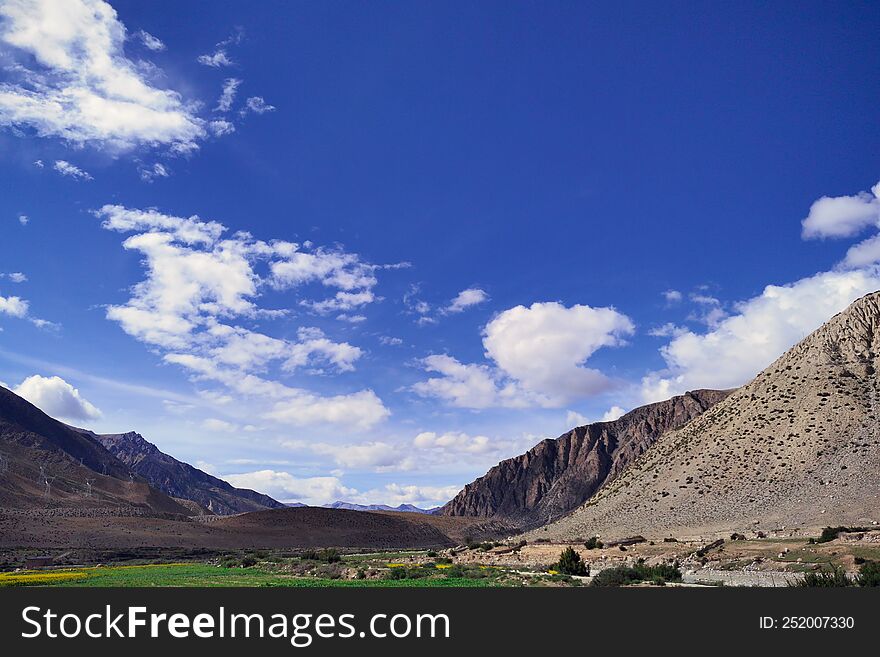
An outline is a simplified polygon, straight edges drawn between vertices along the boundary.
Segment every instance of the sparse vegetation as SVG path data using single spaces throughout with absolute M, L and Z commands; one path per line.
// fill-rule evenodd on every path
M 562 574 L 569 575 L 588 576 L 590 571 L 587 565 L 582 559 L 579 553 L 569 546 L 561 552 L 559 560 L 553 569 Z
M 646 565 L 643 560 L 639 560 L 633 567 L 621 566 L 600 571 L 592 580 L 592 586 L 624 586 L 648 581 L 655 585 L 662 586 L 669 582 L 679 582 L 683 579 L 681 572 L 676 565 L 668 564 L 661 564 L 653 566 Z
M 603 547 L 603 543 L 595 535 L 584 542 L 584 547 L 590 550 L 595 549 L 600 549 Z
M 860 568 L 857 580 L 858 585 L 864 587 L 876 587 L 880 586 L 880 562 L 872 561 L 865 561 Z
M 848 577 L 842 568 L 836 567 L 829 571 L 824 571 L 810 572 L 806 573 L 803 579 L 789 584 L 789 586 L 800 588 L 848 587 L 854 584 Z
M 822 543 L 829 542 L 837 538 L 842 533 L 860 532 L 869 531 L 869 529 L 864 527 L 848 527 L 844 526 L 832 527 L 828 526 L 823 529 L 819 537 L 815 539 L 815 543 Z

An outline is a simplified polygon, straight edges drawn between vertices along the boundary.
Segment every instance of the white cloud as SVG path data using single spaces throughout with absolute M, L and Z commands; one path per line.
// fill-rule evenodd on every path
M 851 196 L 823 197 L 813 203 L 807 216 L 802 223 L 804 239 L 829 237 L 836 238 L 854 236 L 869 227 L 877 227 L 880 222 L 880 182 L 869 192 L 861 192 Z
M 18 216 L 18 220 L 21 225 L 25 226 L 29 223 L 30 219 L 27 215 L 22 214 Z
M 29 305 L 28 301 L 16 296 L 5 297 L 0 294 L 0 314 L 4 314 L 19 318 L 24 318 L 28 315 Z
M 623 344 L 623 336 L 633 333 L 634 327 L 630 319 L 611 308 L 592 308 L 581 304 L 568 308 L 554 301 L 514 307 L 499 314 L 485 326 L 483 345 L 494 366 L 462 363 L 450 355 L 433 355 L 421 360 L 424 370 L 442 375 L 415 384 L 410 388 L 420 396 L 441 398 L 454 406 L 469 408 L 542 406 L 559 407 L 571 401 L 603 392 L 612 386 L 612 382 L 600 371 L 584 366 L 587 360 L 598 348 Z
M 57 137 L 79 145 L 88 143 L 118 151 L 141 146 L 166 146 L 177 152 L 191 152 L 205 135 L 203 122 L 175 91 L 154 87 L 145 77 L 143 70 L 124 55 L 125 30 L 113 8 L 102 0 L 13 0 L 0 4 L 0 39 L 17 59 L 14 67 L 6 67 L 11 79 L 0 85 L 0 125 L 29 127 L 42 137 Z
M 590 423 L 589 419 L 585 416 L 575 411 L 568 410 L 566 416 L 565 425 L 571 427 L 577 427 L 586 425 Z
M 135 33 L 135 37 L 147 48 L 152 51 L 156 52 L 165 50 L 166 46 L 160 39 L 143 30 L 140 30 Z
M 80 395 L 79 391 L 64 380 L 58 376 L 48 377 L 34 375 L 27 378 L 12 391 L 33 404 L 52 417 L 70 420 L 92 420 L 100 417 L 101 413 L 96 407 Z
M 240 428 L 236 424 L 223 420 L 215 418 L 207 418 L 202 423 L 202 428 L 212 432 L 231 433 L 239 432 Z
M 595 394 L 609 388 L 610 382 L 602 373 L 583 365 L 598 348 L 621 345 L 625 335 L 633 334 L 634 326 L 630 319 L 612 308 L 594 308 L 584 305 L 575 305 L 569 308 L 555 302 L 533 303 L 530 307 L 518 306 L 501 313 L 485 326 L 483 343 L 487 354 L 507 376 L 517 381 L 526 391 L 546 397 L 554 404 L 561 405 L 569 400 Z
M 400 338 L 392 336 L 383 336 L 385 335 L 379 337 L 380 344 L 388 346 L 399 346 L 403 344 L 403 340 Z
M 53 165 L 54 170 L 64 176 L 74 178 L 74 179 L 88 181 L 93 180 L 92 176 L 87 172 L 72 164 L 64 160 L 56 160 Z
M 376 284 L 375 267 L 361 262 L 356 255 L 282 241 L 262 242 L 243 232 L 224 238 L 225 226 L 195 217 L 184 218 L 163 214 L 153 209 L 142 211 L 107 204 L 95 213 L 108 231 L 137 232 L 123 241 L 124 248 L 142 254 L 147 277 L 133 287 L 127 303 L 108 306 L 107 317 L 119 323 L 123 330 L 139 340 L 165 351 L 164 360 L 184 367 L 197 379 L 214 381 L 250 398 L 261 397 L 267 405 L 259 411 L 265 419 L 297 426 L 320 423 L 345 424 L 365 429 L 385 419 L 390 414 L 372 389 L 325 397 L 255 376 L 276 360 L 286 372 L 307 368 L 311 371 L 351 371 L 364 352 L 347 342 L 336 342 L 314 327 L 299 327 L 296 340 L 276 338 L 232 322 L 284 316 L 285 311 L 261 308 L 258 304 L 261 288 L 270 286 L 279 291 L 292 291 L 309 282 L 340 289 L 343 294 L 364 295 L 361 305 L 374 297 L 368 289 Z M 322 302 L 302 298 L 298 303 L 318 307 Z
M 391 483 L 380 488 L 361 491 L 344 485 L 339 477 L 335 476 L 297 478 L 287 472 L 266 469 L 253 472 L 227 475 L 222 477 L 234 486 L 255 489 L 287 503 L 300 502 L 316 506 L 340 500 L 362 504 L 386 504 L 392 506 L 403 504 L 411 504 L 423 507 L 432 507 L 444 503 L 453 497 L 460 489 L 459 485 L 441 486 L 431 486 Z
M 688 316 L 688 320 L 702 323 L 712 328 L 716 327 L 722 320 L 728 316 L 727 312 L 723 307 L 719 299 L 704 293 L 695 293 L 690 295 L 690 300 L 699 307 Z
M 417 449 L 426 450 L 438 450 L 449 453 L 460 454 L 485 454 L 494 450 L 490 437 L 482 435 L 473 436 L 462 432 L 448 432 L 440 434 L 433 432 L 422 432 L 415 437 L 413 444 Z
M 602 422 L 610 422 L 616 420 L 626 413 L 626 410 L 618 406 L 613 406 L 604 413 L 601 419 Z
M 286 472 L 266 469 L 247 473 L 224 475 L 224 479 L 234 486 L 253 489 L 285 502 L 300 502 L 312 505 L 318 505 L 359 495 L 357 490 L 344 486 L 338 477 L 315 477 L 297 478 Z
M 348 469 L 382 472 L 410 469 L 412 461 L 407 452 L 399 447 L 383 441 L 371 441 L 360 443 L 333 444 L 324 442 L 309 442 L 293 440 L 283 442 L 282 446 L 287 449 L 310 452 L 314 454 L 329 457 L 338 466 Z
M 862 270 L 823 272 L 787 285 L 768 285 L 760 295 L 734 305 L 735 312 L 704 334 L 685 330 L 660 349 L 668 370 L 649 374 L 642 381 L 642 396 L 645 402 L 658 401 L 695 388 L 729 388 L 744 384 L 793 345 L 857 298 L 880 288 L 880 269 L 870 268 Z
M 231 122 L 224 120 L 213 120 L 208 123 L 208 128 L 215 137 L 220 137 L 235 132 L 235 126 Z
M 27 282 L 28 278 L 24 273 L 18 272 L 13 272 L 8 274 L 0 274 L 0 278 L 5 278 L 9 279 L 12 283 L 20 283 Z
M 242 79 L 233 78 L 229 78 L 224 81 L 221 94 L 214 111 L 223 112 L 228 112 L 231 108 L 235 98 L 238 87 L 242 84 Z
M 465 364 L 448 355 L 431 355 L 421 361 L 426 372 L 440 374 L 440 377 L 432 377 L 413 385 L 411 390 L 424 397 L 435 397 L 446 401 L 454 406 L 479 409 L 499 405 L 499 393 L 493 373 L 487 365 Z
M 675 303 L 679 302 L 683 299 L 683 295 L 679 290 L 669 289 L 662 293 L 665 300 L 669 303 Z
M 164 164 L 160 163 L 155 163 L 151 166 L 143 166 L 139 167 L 139 174 L 141 179 L 145 182 L 152 182 L 157 178 L 166 178 L 170 176 L 170 172 Z
M 444 310 L 447 313 L 459 313 L 471 307 L 488 301 L 489 297 L 487 293 L 483 290 L 478 288 L 468 288 L 460 292 Z
M 197 59 L 198 63 L 211 67 L 216 68 L 232 66 L 234 63 L 229 57 L 225 49 L 220 48 L 211 53 L 200 55 Z
M 655 337 L 673 337 L 685 333 L 688 329 L 685 327 L 679 326 L 673 323 L 666 323 L 662 325 L 652 328 L 648 332 L 648 334 Z
M 248 97 L 245 103 L 245 108 L 241 110 L 240 114 L 244 115 L 249 112 L 261 115 L 268 112 L 275 111 L 275 107 L 265 102 L 265 101 L 261 96 Z

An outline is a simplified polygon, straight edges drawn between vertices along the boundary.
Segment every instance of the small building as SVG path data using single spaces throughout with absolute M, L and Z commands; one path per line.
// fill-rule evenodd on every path
M 53 556 L 38 556 L 34 557 L 29 557 L 24 560 L 24 569 L 35 569 L 48 567 L 53 565 L 55 560 Z

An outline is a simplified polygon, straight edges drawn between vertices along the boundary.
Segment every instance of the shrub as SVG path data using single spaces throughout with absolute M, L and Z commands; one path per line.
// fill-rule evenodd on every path
M 641 558 L 633 567 L 623 566 L 607 569 L 600 572 L 593 578 L 592 586 L 622 586 L 645 581 L 649 581 L 658 586 L 662 586 L 671 581 L 676 582 L 681 581 L 682 575 L 677 565 L 663 564 L 648 567 Z
M 872 561 L 866 561 L 860 568 L 857 580 L 858 585 L 864 587 L 876 587 L 880 586 L 880 562 Z
M 603 546 L 603 544 L 595 535 L 584 542 L 584 547 L 591 550 L 594 549 L 601 549 Z
M 838 537 L 840 533 L 869 531 L 868 529 L 863 527 L 853 527 L 839 526 L 837 527 L 825 527 L 822 531 L 819 538 L 814 541 L 818 543 L 830 542 Z
M 404 568 L 391 568 L 387 574 L 386 573 L 385 579 L 392 580 L 399 580 L 406 579 L 407 573 Z
M 568 547 L 561 552 L 559 561 L 553 569 L 562 574 L 570 575 L 589 576 L 589 568 L 581 558 L 580 554 L 571 547 Z
M 248 555 L 241 559 L 240 564 L 241 568 L 247 568 L 255 566 L 257 564 L 257 560 L 254 556 Z
M 337 549 L 329 548 L 322 551 L 320 556 L 322 560 L 328 563 L 336 563 L 341 561 L 341 556 Z
M 429 550 L 426 552 L 426 556 L 430 558 L 438 557 L 437 556 L 437 552 L 433 550 Z
M 807 573 L 803 579 L 788 585 L 793 587 L 802 588 L 827 587 L 847 587 L 853 584 L 842 569 L 836 567 L 830 572 L 826 571 L 812 572 Z

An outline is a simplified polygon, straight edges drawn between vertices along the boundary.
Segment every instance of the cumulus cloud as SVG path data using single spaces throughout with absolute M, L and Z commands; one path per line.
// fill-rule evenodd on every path
M 224 475 L 224 479 L 234 486 L 253 489 L 285 502 L 300 502 L 312 505 L 318 505 L 358 495 L 358 490 L 344 486 L 339 478 L 330 476 L 297 478 L 286 472 L 267 469 L 246 473 Z
M 7 68 L 10 80 L 0 84 L 0 125 L 30 128 L 43 137 L 56 137 L 79 145 L 88 143 L 115 150 L 126 150 L 139 146 L 166 146 L 177 152 L 190 152 L 206 134 L 202 121 L 177 92 L 156 87 L 146 78 L 143 70 L 124 55 L 126 31 L 113 8 L 102 0 L 14 0 L 0 4 L 0 39 L 16 59 L 15 65 Z M 141 40 L 147 45 L 157 45 L 157 40 Z
M 601 419 L 602 422 L 610 422 L 616 420 L 625 414 L 626 410 L 618 406 L 613 406 L 604 413 Z
M 15 283 L 22 283 L 27 281 L 28 279 L 26 275 L 20 272 L 13 272 L 5 275 L 5 277 L 11 281 Z
M 495 365 L 465 364 L 448 355 L 434 355 L 421 360 L 426 371 L 442 375 L 414 384 L 411 389 L 421 396 L 440 398 L 455 406 L 471 408 L 485 408 L 493 406 L 520 407 L 532 406 L 559 407 L 573 400 L 597 394 L 611 388 L 612 382 L 599 371 L 585 366 L 587 359 L 601 347 L 621 345 L 625 336 L 634 332 L 634 326 L 629 318 L 611 308 L 594 308 L 584 305 L 564 306 L 555 301 L 515 307 L 502 312 L 487 324 L 483 332 L 483 345 L 487 356 Z
M 880 183 L 878 183 L 868 192 L 860 192 L 852 196 L 822 197 L 813 203 L 806 218 L 802 222 L 802 234 L 805 239 L 816 238 L 829 238 L 852 237 L 869 227 L 877 227 L 880 222 Z
M 95 406 L 81 396 L 78 390 L 59 376 L 45 377 L 38 375 L 34 375 L 27 378 L 18 386 L 13 389 L 15 393 L 33 404 L 52 417 L 69 420 L 92 420 L 100 417 L 101 413 Z
M 575 305 L 568 308 L 557 302 L 533 303 L 530 307 L 518 306 L 502 312 L 485 326 L 483 343 L 487 354 L 507 376 L 515 380 L 526 390 L 546 397 L 558 405 L 570 399 L 591 395 L 607 389 L 611 383 L 602 373 L 583 365 L 598 348 L 617 346 L 623 343 L 624 337 L 635 332 L 631 319 L 611 308 L 594 308 L 584 305 Z
M 89 181 L 94 179 L 89 173 L 70 163 L 64 160 L 56 160 L 53 165 L 54 170 L 63 176 L 70 177 L 77 180 Z
M 24 318 L 28 315 L 29 305 L 28 301 L 16 296 L 11 296 L 5 297 L 0 294 L 0 314 L 4 314 L 18 318 Z
M 645 402 L 653 402 L 696 388 L 727 388 L 743 385 L 797 342 L 859 297 L 880 288 L 880 269 L 873 267 L 860 270 L 823 272 L 787 285 L 768 285 L 759 295 L 734 305 L 734 312 L 705 333 L 684 330 L 660 349 L 667 366 L 666 370 L 649 374 L 642 381 L 642 397 Z
M 673 289 L 669 289 L 662 293 L 665 300 L 669 303 L 675 303 L 679 302 L 683 299 L 683 295 L 680 291 Z
M 487 293 L 483 290 L 478 288 L 468 288 L 460 292 L 444 310 L 447 313 L 459 313 L 471 307 L 488 301 L 489 297 Z
M 274 362 L 290 373 L 296 370 L 349 372 L 364 352 L 350 343 L 333 341 L 317 327 L 298 327 L 296 340 L 271 336 L 242 325 L 249 320 L 284 316 L 287 311 L 261 308 L 258 303 L 263 287 L 292 293 L 307 283 L 315 283 L 353 295 L 361 295 L 377 284 L 374 266 L 362 262 L 357 255 L 278 240 L 264 243 L 243 232 L 224 237 L 225 225 L 195 217 L 177 217 L 154 210 L 137 210 L 109 204 L 95 212 L 107 230 L 136 233 L 124 239 L 123 248 L 142 254 L 146 277 L 132 288 L 128 302 L 107 307 L 107 316 L 133 337 L 165 352 L 163 359 L 185 368 L 196 380 L 218 382 L 241 395 L 264 400 L 268 404 L 262 411 L 263 418 L 297 426 L 321 423 L 346 423 L 365 429 L 385 419 L 390 413 L 371 389 L 333 396 L 318 395 L 259 376 Z M 317 307 L 319 301 L 307 300 Z
M 20 225 L 25 226 L 29 223 L 30 219 L 27 215 L 22 214 L 18 216 L 18 220 L 20 224 Z
M 303 477 L 296 477 L 287 472 L 268 469 L 245 473 L 226 475 L 222 477 L 234 486 L 255 489 L 287 503 L 300 502 L 316 506 L 342 500 L 352 503 L 365 504 L 386 504 L 390 506 L 397 506 L 401 504 L 410 504 L 422 507 L 433 507 L 444 503 L 456 495 L 460 489 L 459 485 L 439 486 L 391 483 L 382 487 L 363 491 L 344 485 L 341 479 L 335 476 Z

